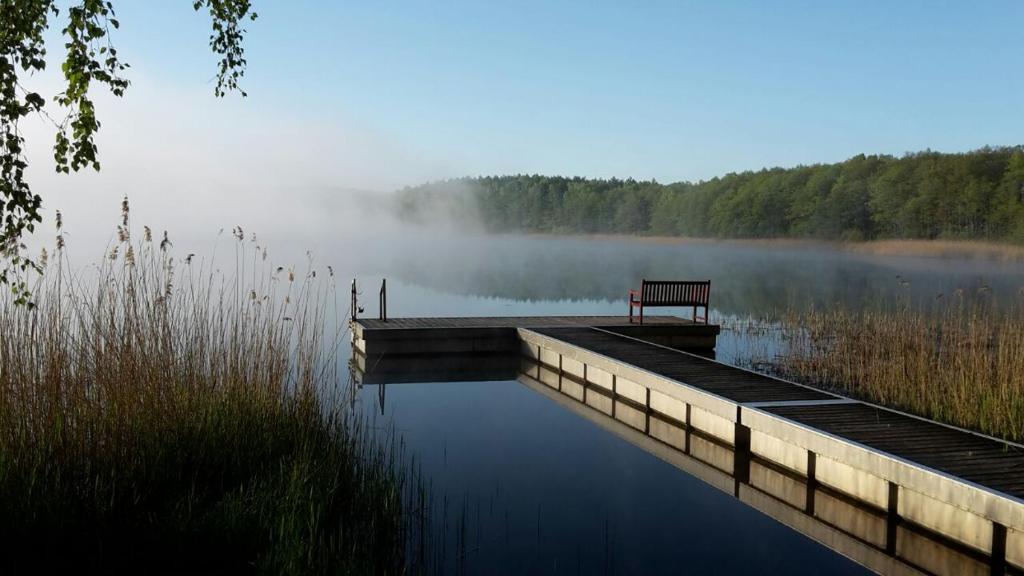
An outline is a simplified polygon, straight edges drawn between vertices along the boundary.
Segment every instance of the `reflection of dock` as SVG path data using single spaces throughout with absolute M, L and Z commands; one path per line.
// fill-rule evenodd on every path
M 651 342 L 629 328 L 554 324 L 513 328 L 518 352 L 509 356 L 507 343 L 497 350 L 464 349 L 468 364 L 478 373 L 489 363 L 479 354 L 490 354 L 500 368 L 494 377 L 508 379 L 512 357 L 526 357 L 528 381 L 542 384 L 549 396 L 576 400 L 574 409 L 606 420 L 610 428 L 645 448 L 671 462 L 695 462 L 720 474 L 697 474 L 755 507 L 873 569 L 887 573 L 906 572 L 1024 574 L 1024 447 L 1019 446 L 730 366 Z M 366 324 L 354 338 L 365 383 L 426 380 L 397 366 L 375 376 L 373 368 L 411 346 L 417 334 L 394 338 L 404 342 L 390 353 L 376 353 Z M 474 341 L 475 336 L 459 337 L 458 327 L 446 326 L 445 339 Z M 447 350 L 439 355 L 449 361 L 460 355 Z M 428 355 L 421 355 L 420 367 L 429 365 Z
M 673 316 L 648 316 L 643 325 L 629 323 L 626 317 L 602 316 L 560 316 L 556 317 L 496 317 L 357 319 L 352 322 L 353 360 L 364 377 L 363 383 L 411 381 L 473 381 L 514 379 L 518 365 L 520 345 L 518 328 L 536 328 L 593 326 L 653 342 L 712 356 L 719 330 L 717 325 L 701 324 Z
M 664 461 L 724 492 L 734 496 L 746 504 L 870 569 L 883 574 L 990 574 L 991 564 L 986 556 L 909 524 L 899 522 L 885 512 L 820 484 L 808 481 L 806 477 L 754 455 L 740 463 L 731 445 L 663 415 L 646 411 L 636 403 L 621 397 L 613 399 L 605 389 L 565 376 L 559 377 L 557 370 L 526 361 L 518 379 L 523 384 L 578 415 L 613 433 Z M 736 475 L 737 469 L 743 469 L 747 480 L 741 482 Z

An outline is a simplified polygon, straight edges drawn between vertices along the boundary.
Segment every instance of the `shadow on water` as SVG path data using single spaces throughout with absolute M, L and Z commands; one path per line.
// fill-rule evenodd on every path
M 493 360 L 471 355 L 445 359 L 446 369 L 438 371 L 423 363 L 375 363 L 386 368 L 377 373 L 354 353 L 352 365 L 354 380 L 372 395 L 374 408 L 384 414 L 392 401 L 395 421 L 406 433 L 443 427 L 444 447 L 433 471 L 445 483 L 445 492 L 435 504 L 434 551 L 430 569 L 460 573 L 660 573 L 687 570 L 699 573 L 837 573 L 857 571 L 844 557 L 881 574 L 996 574 L 988 556 L 899 518 L 871 504 L 857 500 L 691 428 L 686 423 L 602 387 L 514 353 Z M 419 410 L 418 398 L 447 398 L 445 411 Z M 479 382 L 441 385 L 471 373 Z M 836 553 L 827 556 L 811 540 Z M 443 415 L 453 420 L 445 423 L 430 420 Z M 454 440 L 448 433 L 475 435 Z M 434 382 L 417 386 L 401 383 Z

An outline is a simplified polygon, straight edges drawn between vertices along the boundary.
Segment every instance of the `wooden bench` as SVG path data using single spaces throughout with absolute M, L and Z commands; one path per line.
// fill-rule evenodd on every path
M 639 323 L 643 325 L 644 307 L 684 307 L 693 306 L 692 318 L 694 322 L 700 321 L 706 324 L 708 312 L 710 287 L 710 281 L 652 281 L 644 279 L 639 290 L 630 289 L 628 294 L 629 306 L 629 322 L 633 322 L 633 308 L 639 308 Z M 698 308 L 704 308 L 704 313 L 703 317 L 698 317 L 697 312 Z

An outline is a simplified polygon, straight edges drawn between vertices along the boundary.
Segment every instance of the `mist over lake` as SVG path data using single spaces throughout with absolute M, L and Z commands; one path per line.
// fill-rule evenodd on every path
M 911 4 L 707 2 L 338 3 L 200 0 L 185 2 L 3 0 L 0 11 L 0 573 L 118 574 L 907 574 L 1024 576 L 1024 115 L 1020 114 L 1023 5 L 1012 0 L 923 6 Z

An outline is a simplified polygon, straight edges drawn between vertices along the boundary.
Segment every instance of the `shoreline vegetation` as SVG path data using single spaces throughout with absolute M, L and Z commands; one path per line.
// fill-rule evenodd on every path
M 78 572 L 215 573 L 405 573 L 411 542 L 425 520 L 425 490 L 393 432 L 383 439 L 350 409 L 339 384 L 336 352 L 342 333 L 332 333 L 333 277 L 268 265 L 264 248 L 236 228 L 236 260 L 224 274 L 210 264 L 174 259 L 167 236 L 155 239 L 146 227 L 134 243 L 125 200 L 118 239 L 101 263 L 85 274 L 69 270 L 58 216 L 57 247 L 39 259 L 42 268 L 33 284 L 34 307 L 16 305 L 10 293 L 0 297 L 0 527 L 5 569 L 38 571 L 61 566 Z
M 899 302 L 889 308 L 853 310 L 842 306 L 828 309 L 786 309 L 772 318 L 758 319 L 730 328 L 762 344 L 770 340 L 778 343 L 778 350 L 751 350 L 740 362 L 795 381 L 1015 442 L 1024 442 L 1024 372 L 1020 365 L 1024 354 L 1024 300 L 996 303 L 990 299 L 967 299 L 961 294 L 951 294 L 948 301 L 926 305 Z
M 899 156 L 862 154 L 837 163 L 732 173 L 704 181 L 665 184 L 649 181 L 532 175 L 465 177 L 404 188 L 394 195 L 394 210 L 404 221 L 427 223 L 446 220 L 478 224 L 489 232 L 619 234 L 665 237 L 773 239 L 812 239 L 845 242 L 872 240 L 977 240 L 1024 245 L 1024 146 L 982 148 L 971 152 L 951 154 L 926 151 Z
M 847 242 L 797 238 L 767 238 L 763 239 L 663 236 L 628 234 L 529 233 L 515 235 L 540 238 L 590 240 L 601 241 L 617 241 L 659 245 L 719 245 L 779 250 L 824 248 L 838 251 L 877 256 L 884 256 L 990 260 L 995 261 L 1013 261 L 1024 260 L 1024 245 L 1005 242 L 979 240 L 911 239 L 897 239 L 854 241 Z
M 489 233 L 672 245 L 731 245 L 781 250 L 826 248 L 852 255 L 1024 262 L 1024 146 L 992 147 L 952 154 L 925 151 L 898 156 L 862 154 L 837 163 L 732 173 L 705 181 L 664 184 L 652 181 L 528 175 L 466 177 L 404 188 L 393 196 L 395 214 L 403 221 L 416 224 L 469 223 Z M 1014 441 L 1024 441 L 1024 325 L 1024 300 L 994 302 L 991 293 L 934 294 L 935 302 L 898 302 L 855 309 L 841 307 L 788 311 L 755 324 L 754 330 L 776 335 L 785 351 L 775 357 L 749 359 L 789 378 Z

